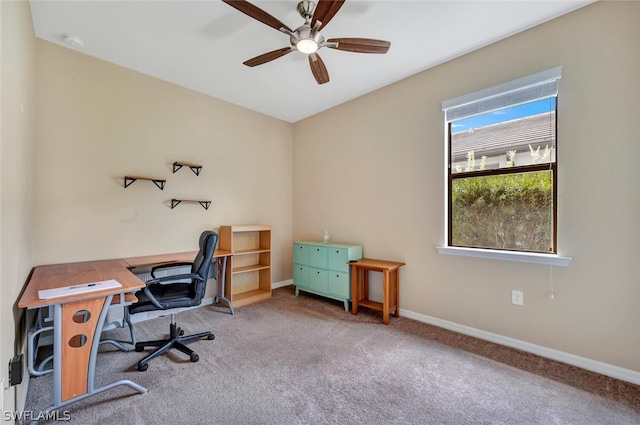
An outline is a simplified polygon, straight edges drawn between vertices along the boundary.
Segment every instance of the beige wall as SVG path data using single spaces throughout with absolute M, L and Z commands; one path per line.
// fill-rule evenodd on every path
M 401 308 L 417 314 L 446 321 L 640 372 L 640 279 L 637 271 L 640 200 L 640 181 L 635 174 L 640 156 L 638 139 L 640 50 L 635 46 L 640 38 L 640 2 L 600 2 L 294 124 L 294 240 L 319 239 L 323 228 L 328 228 L 334 241 L 361 243 L 366 257 L 405 261 L 400 292 Z M 563 69 L 560 83 L 558 148 L 559 162 L 559 254 L 574 258 L 567 268 L 438 255 L 435 248 L 444 243 L 444 127 L 440 101 L 560 65 Z M 512 288 L 524 291 L 524 307 L 515 306 L 510 303 Z
M 260 223 L 272 225 L 272 278 L 275 283 L 291 278 L 292 170 L 292 125 L 69 50 L 34 38 L 28 1 L 2 2 L 2 57 L 1 222 L 1 286 L 1 375 L 7 385 L 7 363 L 23 349 L 22 311 L 15 307 L 32 265 L 197 250 L 197 238 L 203 229 L 217 229 L 220 225 Z M 138 181 L 125 190 L 123 186 L 124 175 L 150 176 L 168 180 L 163 192 L 149 181 Z M 203 165 L 199 177 L 185 167 L 173 175 L 171 165 L 175 160 Z M 197 204 L 182 204 L 171 210 L 171 198 L 212 200 L 208 211 Z M 16 391 L 4 391 L 5 411 L 16 408 Z M 17 399 L 24 397 L 25 384 L 17 387 Z
M 13 356 L 21 352 L 24 333 L 23 312 L 15 306 L 32 264 L 32 195 L 33 177 L 32 159 L 35 136 L 35 43 L 29 6 L 26 1 L 0 1 L 1 25 L 0 86 L 1 98 L 0 129 L 0 310 L 0 373 L 4 386 L 8 386 L 8 363 Z M 3 409 L 12 412 L 15 408 L 16 400 L 24 397 L 24 385 L 2 390 L 4 399 Z
M 36 173 L 35 186 L 34 263 L 41 264 L 196 250 L 199 232 L 228 224 L 272 224 L 273 282 L 290 278 L 292 200 L 292 129 L 290 124 L 88 56 L 41 40 L 37 44 L 38 62 L 38 134 L 34 162 Z M 138 180 L 125 189 L 122 182 L 125 175 L 154 177 L 168 180 L 163 191 L 149 181 Z M 171 198 L 213 201 L 208 211 L 197 204 L 182 204 L 170 209 Z M 173 161 L 183 161 L 204 166 L 198 177 L 187 166 L 173 174 Z
M 273 226 L 273 281 L 291 279 L 291 241 L 298 239 L 318 239 L 327 227 L 334 241 L 362 243 L 366 256 L 407 261 L 402 271 L 401 301 L 403 310 L 467 326 L 640 372 L 640 283 L 633 265 L 638 255 L 640 188 L 634 174 L 640 155 L 636 132 L 640 95 L 635 77 L 640 61 L 634 41 L 640 39 L 640 3 L 598 3 L 293 125 L 91 58 L 65 48 L 35 40 L 27 2 L 0 2 L 2 29 L 1 79 L 0 200 L 0 342 L 0 377 L 6 378 L 8 360 L 22 348 L 20 313 L 14 306 L 32 265 L 196 249 L 194 241 L 201 230 L 226 224 L 267 223 Z M 435 247 L 444 241 L 443 119 L 440 101 L 558 65 L 563 66 L 559 105 L 559 251 L 574 258 L 568 269 L 437 255 Z M 121 178 L 128 173 L 168 179 L 164 192 L 142 180 L 124 190 Z M 168 203 L 172 197 L 212 199 L 210 210 L 189 204 L 170 209 Z M 198 178 L 186 168 L 173 175 L 170 165 L 175 160 L 201 163 L 204 169 Z M 525 306 L 517 307 L 510 304 L 510 290 L 524 290 Z M 4 390 L 5 410 L 15 406 L 15 393 Z M 612 165 L 603 173 L 595 168 L 599 165 Z

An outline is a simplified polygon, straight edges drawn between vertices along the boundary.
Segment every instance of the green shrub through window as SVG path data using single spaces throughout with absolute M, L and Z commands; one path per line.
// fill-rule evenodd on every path
M 452 180 L 452 246 L 476 247 L 541 252 L 550 252 L 553 239 L 553 180 L 552 171 L 534 171 L 534 172 L 459 178 Z

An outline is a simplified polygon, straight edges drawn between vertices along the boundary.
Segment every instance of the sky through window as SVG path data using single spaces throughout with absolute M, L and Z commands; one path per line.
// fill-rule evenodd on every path
M 476 116 L 452 122 L 452 132 L 457 133 L 502 122 L 509 121 L 527 116 L 535 115 L 546 112 L 554 111 L 556 99 L 554 96 L 550 98 L 541 100 L 507 108 Z

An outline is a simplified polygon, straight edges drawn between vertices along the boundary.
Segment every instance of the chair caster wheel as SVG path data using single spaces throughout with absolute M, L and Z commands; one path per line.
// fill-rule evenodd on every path
M 181 336 L 185 335 L 184 334 L 184 330 L 180 329 L 179 330 L 178 335 Z
M 137 352 L 142 352 L 144 350 L 144 346 L 138 346 L 136 343 L 135 350 Z
M 212 340 L 215 339 L 215 336 L 212 334 L 208 335 L 207 338 L 208 340 Z
M 199 356 L 195 353 L 192 353 L 190 356 L 191 363 L 192 362 L 197 362 L 199 360 Z
M 138 363 L 138 370 L 142 372 L 146 371 L 147 370 L 149 366 L 148 363 Z

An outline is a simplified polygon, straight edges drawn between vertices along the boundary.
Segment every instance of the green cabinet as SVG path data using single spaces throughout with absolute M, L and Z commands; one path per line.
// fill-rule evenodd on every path
M 340 244 L 334 243 L 324 244 L 320 242 L 295 242 L 293 246 L 293 280 L 296 287 L 295 293 L 298 297 L 300 290 L 338 300 L 344 302 L 345 310 L 349 312 L 349 301 L 351 297 L 351 289 L 350 268 L 347 262 L 353 260 L 358 260 L 362 258 L 362 249 L 361 245 Z

